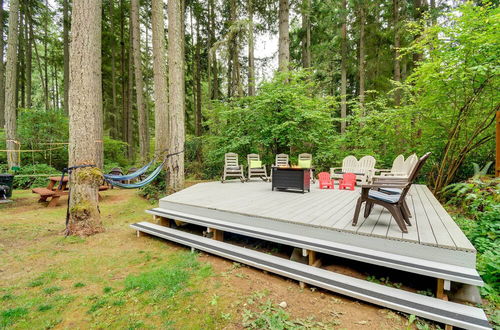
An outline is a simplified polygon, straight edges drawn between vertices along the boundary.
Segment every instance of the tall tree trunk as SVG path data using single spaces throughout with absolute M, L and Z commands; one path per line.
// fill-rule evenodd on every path
M 122 106 L 121 113 L 122 124 L 121 126 L 122 132 L 121 137 L 122 141 L 127 142 L 127 111 L 128 107 L 127 104 L 128 98 L 127 94 L 128 88 L 127 83 L 128 81 L 126 73 L 126 68 L 125 45 L 125 25 L 124 0 L 120 0 L 120 70 Z
M 49 99 L 48 70 L 48 22 L 49 16 L 48 12 L 49 8 L 48 4 L 48 0 L 45 0 L 45 9 L 46 11 L 44 17 L 45 15 L 44 36 L 43 40 L 44 52 L 44 80 L 45 90 L 44 92 L 45 110 L 48 110 L 50 107 Z
M 117 92 L 116 83 L 117 85 L 116 76 L 116 48 L 115 35 L 114 0 L 110 0 L 109 7 L 110 5 L 109 12 L 110 25 L 111 43 L 111 67 L 112 89 L 112 110 L 114 121 L 113 119 L 113 123 L 112 138 L 118 138 L 119 134 L 119 121 L 117 120 L 118 116 L 117 97 Z
M 93 0 L 74 0 L 72 16 L 72 39 L 70 51 L 70 72 L 69 105 L 70 122 L 69 137 L 69 166 L 76 166 L 94 164 L 98 163 L 98 144 L 95 140 L 99 130 L 96 124 L 95 116 L 102 111 L 101 60 L 101 2 Z M 101 172 L 95 168 L 88 167 L 73 170 L 70 176 L 71 190 L 69 205 L 70 215 L 66 233 L 72 235 L 90 235 L 104 231 L 100 218 L 98 203 L 98 188 L 102 178 Z
M 211 67 L 210 71 L 212 80 L 211 79 L 210 98 L 213 99 L 219 99 L 219 78 L 217 58 L 216 52 L 214 51 L 212 56 L 210 56 L 211 60 Z M 209 27 L 209 31 L 210 49 L 216 41 L 215 38 L 215 5 L 214 0 L 208 0 L 209 8 L 209 21 L 208 25 Z
M 346 99 L 347 87 L 347 24 L 347 0 L 342 0 L 342 15 L 341 40 L 341 134 L 344 134 L 346 129 L 347 105 Z
M 239 53 L 239 45 L 238 40 L 239 36 L 239 32 L 232 32 L 230 37 L 229 44 L 229 52 L 228 75 L 228 96 L 230 97 L 243 95 L 241 84 L 240 72 Z M 236 25 L 237 19 L 237 8 L 238 2 L 235 0 L 231 0 L 230 5 L 230 21 L 232 26 Z
M 0 0 L 0 39 L 0 128 L 4 128 L 5 122 L 5 72 L 4 59 L 3 61 L 4 55 L 4 40 L 3 25 L 4 13 L 3 4 L 3 0 Z
M 254 35 L 253 12 L 254 12 L 253 5 L 253 0 L 248 0 L 249 27 L 248 38 L 248 96 L 255 96 L 255 73 L 254 52 Z
M 366 21 L 365 10 L 364 6 L 366 5 L 362 1 L 359 5 L 360 24 L 359 59 L 359 99 L 362 117 L 366 115 L 365 110 L 365 80 L 366 76 L 365 67 L 365 27 Z
M 393 15 L 394 37 L 394 81 L 398 83 L 402 82 L 401 81 L 400 58 L 400 44 L 399 23 L 399 0 L 393 0 Z M 401 101 L 401 93 L 398 86 L 394 93 L 394 102 L 395 106 L 399 106 Z
M 163 1 L 152 1 L 152 21 L 153 55 L 154 92 L 155 102 L 155 152 L 158 153 L 167 151 L 169 145 L 168 140 L 169 135 L 168 118 L 168 99 L 166 61 L 165 29 L 164 18 Z
M 143 89 L 144 83 L 143 84 L 142 67 L 140 41 L 139 8 L 139 0 L 131 0 L 132 39 L 133 55 L 136 97 L 138 116 L 138 122 L 139 144 L 141 161 L 143 162 L 147 160 L 149 151 L 148 130 L 146 118 L 146 111 L 144 103 Z
M 20 2 L 19 24 L 19 28 L 18 39 L 19 39 L 18 46 L 18 69 L 17 71 L 18 77 L 17 81 L 18 85 L 17 91 L 18 95 L 17 101 L 18 107 L 25 108 L 25 53 L 24 51 L 25 47 L 24 24 L 25 8 L 24 1 Z
M 422 17 L 422 16 L 424 9 L 424 4 L 425 0 L 414 0 L 414 20 L 419 21 Z M 423 58 L 423 53 L 418 51 L 413 54 L 413 66 L 415 67 Z M 416 33 L 414 37 L 414 41 L 420 38 L 420 34 Z
M 196 95 L 195 114 L 195 136 L 202 136 L 202 101 L 201 78 L 201 51 L 200 20 L 201 19 L 197 18 L 196 23 L 196 35 L 195 58 L 195 67 L 196 65 L 195 74 Z M 198 150 L 198 156 L 201 154 Z
M 8 150 L 13 150 L 17 149 L 16 138 L 16 91 L 17 69 L 17 64 L 18 32 L 19 4 L 19 0 L 10 0 L 10 7 L 8 29 L 7 54 L 6 69 L 5 92 L 5 122 L 6 144 Z M 7 151 L 7 158 L 9 169 L 19 165 L 18 158 L 18 153 L 14 151 Z
M 169 158 L 169 187 L 175 191 L 182 189 L 184 184 L 184 154 L 185 130 L 184 95 L 185 91 L 184 80 L 184 61 L 182 48 L 184 43 L 182 31 L 182 16 L 183 12 L 179 1 L 170 1 L 168 5 L 168 37 L 169 41 L 168 48 L 168 54 L 169 64 L 168 68 L 169 98 L 169 118 L 170 130 L 169 149 L 171 153 L 180 153 Z
M 288 71 L 290 58 L 290 49 L 289 26 L 289 0 L 279 0 L 279 45 L 278 49 L 279 55 L 279 59 L 278 70 L 282 72 Z
M 311 65 L 311 33 L 310 14 L 312 9 L 311 6 L 311 0 L 302 0 L 302 30 L 303 34 L 302 41 L 302 64 L 303 68 L 309 68 Z
M 26 59 L 25 70 L 26 92 L 26 107 L 31 109 L 32 105 L 32 43 L 33 37 L 31 25 L 32 25 L 32 21 L 29 14 L 28 15 L 28 8 L 26 11 L 25 18 L 26 26 L 25 30 L 26 38 Z M 27 9 L 29 5 L 29 1 L 25 0 Z
M 69 36 L 70 24 L 69 9 L 69 5 L 68 0 L 63 0 L 63 51 L 64 73 L 64 111 L 67 115 L 69 112 L 68 100 L 69 90 Z
M 131 159 L 135 158 L 134 133 L 134 118 L 133 114 L 134 94 L 134 76 L 133 53 L 133 34 L 132 21 L 133 20 L 129 19 L 129 38 L 128 61 L 128 79 L 127 84 L 128 88 L 127 97 L 128 95 L 127 104 L 127 134 L 128 154 L 128 158 Z

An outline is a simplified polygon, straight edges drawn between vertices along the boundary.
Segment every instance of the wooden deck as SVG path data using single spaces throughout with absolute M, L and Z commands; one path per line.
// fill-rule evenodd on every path
M 280 191 L 271 191 L 271 184 L 262 182 L 242 183 L 238 181 L 224 183 L 216 182 L 200 183 L 160 200 L 160 208 L 168 209 L 176 206 L 190 206 L 201 209 L 222 211 L 232 216 L 235 223 L 255 225 L 259 227 L 293 233 L 299 232 L 306 236 L 327 239 L 336 242 L 414 257 L 426 258 L 435 261 L 441 261 L 467 267 L 475 268 L 475 249 L 452 219 L 425 185 L 413 185 L 407 200 L 413 216 L 411 220 L 412 224 L 407 234 L 402 233 L 388 211 L 379 206 L 375 206 L 370 216 L 364 220 L 361 213 L 357 227 L 351 225 L 356 201 L 359 196 L 359 188 L 354 191 L 331 189 L 319 190 L 316 184 L 311 186 L 311 192 L 306 194 Z M 251 216 L 250 221 L 248 217 L 238 217 L 237 215 Z

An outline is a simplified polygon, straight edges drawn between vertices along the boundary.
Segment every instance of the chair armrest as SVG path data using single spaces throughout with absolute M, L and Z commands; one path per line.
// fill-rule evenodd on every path
M 341 170 L 343 168 L 341 167 L 338 167 L 334 168 L 330 168 L 330 172 L 333 173 L 337 170 Z

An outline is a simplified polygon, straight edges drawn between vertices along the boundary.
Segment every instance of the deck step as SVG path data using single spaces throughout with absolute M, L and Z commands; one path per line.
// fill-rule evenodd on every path
M 228 220 L 222 219 L 224 213 L 220 212 L 219 216 L 217 219 L 192 213 L 188 213 L 173 209 L 155 208 L 145 212 L 162 217 L 174 219 L 202 226 L 278 243 L 310 250 L 336 256 L 409 272 L 456 282 L 480 286 L 485 284 L 475 269 L 420 259 L 379 251 L 308 237 L 286 233 L 274 230 L 239 224 L 230 221 L 230 213 L 228 213 Z
M 203 251 L 226 258 L 318 287 L 361 300 L 435 321 L 467 329 L 491 329 L 483 310 L 473 307 L 434 298 L 389 287 L 310 266 L 256 251 L 177 230 L 146 222 L 139 222 L 129 226 L 135 230 L 188 246 Z

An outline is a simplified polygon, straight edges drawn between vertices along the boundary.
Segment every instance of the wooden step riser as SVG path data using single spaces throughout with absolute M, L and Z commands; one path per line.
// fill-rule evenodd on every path
M 335 247 L 325 242 L 321 243 L 317 243 L 302 239 L 283 235 L 277 232 L 268 230 L 264 232 L 253 229 L 237 226 L 213 219 L 164 210 L 154 209 L 146 211 L 147 213 L 166 218 L 173 218 L 197 225 L 221 230 L 250 237 L 257 238 L 273 242 L 314 251 L 335 256 L 368 263 L 409 272 L 456 282 L 480 286 L 485 284 L 477 274 L 466 274 L 459 272 L 449 270 L 444 267 L 440 269 L 434 267 L 423 265 L 414 262 L 402 261 L 400 256 L 394 255 L 381 256 L 381 252 L 377 255 L 368 253 L 361 251 L 353 251 L 353 249 L 342 248 L 340 243 Z
M 396 289 L 335 273 L 270 255 L 176 230 L 145 222 L 130 225 L 133 229 L 188 246 L 203 251 L 226 258 L 261 269 L 351 297 L 424 318 L 467 329 L 491 329 L 483 311 L 477 308 L 446 301 Z

